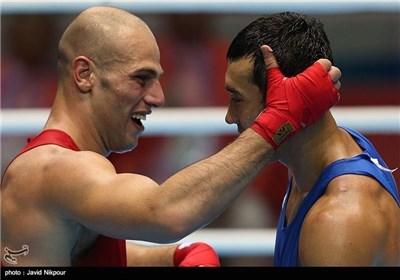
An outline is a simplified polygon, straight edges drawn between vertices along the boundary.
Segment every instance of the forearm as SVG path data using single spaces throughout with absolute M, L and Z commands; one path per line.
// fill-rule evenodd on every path
M 212 246 L 204 242 L 185 243 L 181 244 L 163 245 L 148 245 L 140 244 L 134 241 L 129 241 L 126 243 L 127 255 L 127 266 L 135 266 L 180 267 L 220 267 L 220 262 L 218 254 Z
M 155 245 L 151 246 L 138 244 L 131 241 L 126 241 L 127 255 L 127 266 L 148 266 L 169 267 L 173 267 L 173 256 L 176 249 L 178 245 L 165 245 L 161 246 Z
M 265 165 L 275 160 L 275 150 L 281 147 L 290 138 L 297 134 L 304 128 L 311 125 L 317 120 L 338 101 L 340 95 L 334 86 L 326 69 L 331 69 L 330 61 L 320 60 L 305 70 L 302 75 L 287 78 L 276 68 L 277 64 L 270 49 L 262 48 L 263 54 L 267 69 L 268 87 L 267 92 L 266 109 L 259 114 L 251 128 L 245 131 L 231 144 L 218 153 L 208 158 L 195 163 L 172 176 L 157 191 L 157 200 L 150 213 L 153 223 L 163 231 L 162 236 L 169 242 L 176 241 L 206 225 L 220 214 L 251 182 Z M 173 228 L 168 225 L 173 224 Z
M 169 213 L 163 217 L 173 217 L 175 229 L 184 236 L 203 226 L 207 225 L 210 221 L 219 215 L 251 182 L 266 164 L 273 161 L 274 150 L 263 138 L 250 129 L 241 134 L 235 141 L 218 153 L 208 158 L 195 163 L 172 176 L 166 182 L 162 184 L 162 191 L 170 193 L 167 195 L 160 195 L 160 197 L 169 199 L 162 201 L 161 209 L 164 214 Z

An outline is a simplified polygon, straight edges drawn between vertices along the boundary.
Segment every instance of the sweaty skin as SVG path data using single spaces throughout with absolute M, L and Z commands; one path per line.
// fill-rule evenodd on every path
M 337 177 L 329 183 L 324 194 L 317 201 L 308 212 L 301 229 L 298 257 L 300 266 L 400 266 L 400 208 L 393 196 L 376 180 L 368 176 L 352 174 Z M 329 110 L 320 121 L 302 131 L 299 135 L 288 140 L 288 144 L 284 144 L 285 148 L 278 149 L 275 156 L 289 169 L 289 178 L 293 175 L 293 181 L 285 215 L 288 226 L 294 220 L 301 204 L 325 168 L 334 161 L 353 157 L 364 152 L 351 136 L 337 125 Z M 237 125 L 239 134 L 251 126 L 257 116 L 264 108 L 262 100 L 262 94 L 256 84 L 252 82 L 253 61 L 249 58 L 245 58 L 229 61 L 225 77 L 225 87 L 230 93 L 231 99 L 225 119 L 227 123 Z
M 195 163 L 175 174 L 161 184 L 145 176 L 137 174 L 117 174 L 115 168 L 106 157 L 112 152 L 120 153 L 132 150 L 137 146 L 139 137 L 144 130 L 143 120 L 153 108 L 163 106 L 164 96 L 158 79 L 163 72 L 160 62 L 160 54 L 155 38 L 146 24 L 136 16 L 121 10 L 109 7 L 92 7 L 80 14 L 67 29 L 60 40 L 58 68 L 59 74 L 58 88 L 54 103 L 44 129 L 57 129 L 66 132 L 74 141 L 81 151 L 74 151 L 55 145 L 45 145 L 37 147 L 17 157 L 9 166 L 3 178 L 1 191 L 2 253 L 4 257 L 4 248 L 20 248 L 24 244 L 29 245 L 29 254 L 18 258 L 18 266 L 68 266 L 75 265 L 101 234 L 115 238 L 165 243 L 175 242 L 212 221 L 245 189 L 265 165 L 276 160 L 275 151 L 260 135 L 250 129 L 245 130 L 234 142 L 210 157 Z M 127 247 L 128 266 L 154 259 L 155 264 L 172 264 L 173 247 L 161 248 L 161 255 L 156 257 L 155 247 L 146 252 L 129 243 Z M 337 70 L 327 61 L 320 62 L 335 82 L 339 76 Z M 265 54 L 265 60 L 268 65 L 275 58 L 270 54 Z M 154 164 L 162 164 L 155 157 Z

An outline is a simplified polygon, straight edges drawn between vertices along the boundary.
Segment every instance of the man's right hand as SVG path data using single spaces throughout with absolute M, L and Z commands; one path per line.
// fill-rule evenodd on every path
M 318 120 L 333 106 L 337 103 L 340 98 L 339 90 L 340 86 L 339 80 L 341 73 L 339 69 L 333 66 L 329 60 L 325 59 L 320 59 L 301 73 L 293 77 L 284 77 L 279 68 L 274 56 L 271 48 L 264 44 L 261 48 L 266 66 L 267 78 L 266 108 L 257 118 L 251 128 L 259 134 L 276 149 L 284 142 L 304 128 L 311 125 Z

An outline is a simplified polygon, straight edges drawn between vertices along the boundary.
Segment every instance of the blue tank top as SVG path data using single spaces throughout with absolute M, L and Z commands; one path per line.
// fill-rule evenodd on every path
M 302 225 L 304 219 L 309 210 L 318 199 L 323 195 L 328 184 L 331 180 L 338 176 L 346 174 L 356 174 L 369 176 L 374 178 L 381 183 L 386 190 L 393 196 L 400 207 L 400 201 L 397 187 L 391 172 L 370 141 L 358 132 L 348 128 L 342 127 L 349 133 L 362 149 L 364 153 L 351 158 L 345 158 L 334 162 L 324 169 L 314 186 L 304 199 L 300 206 L 296 215 L 291 224 L 287 225 L 285 224 L 287 201 L 290 191 L 292 179 L 289 180 L 288 188 L 283 203 L 276 234 L 274 258 L 274 266 L 299 266 L 298 258 L 299 238 Z

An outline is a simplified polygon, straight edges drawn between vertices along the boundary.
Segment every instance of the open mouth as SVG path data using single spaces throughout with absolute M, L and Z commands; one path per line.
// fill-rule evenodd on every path
M 135 114 L 131 116 L 131 118 L 138 126 L 143 127 L 142 121 L 146 120 L 146 115 L 142 114 Z

